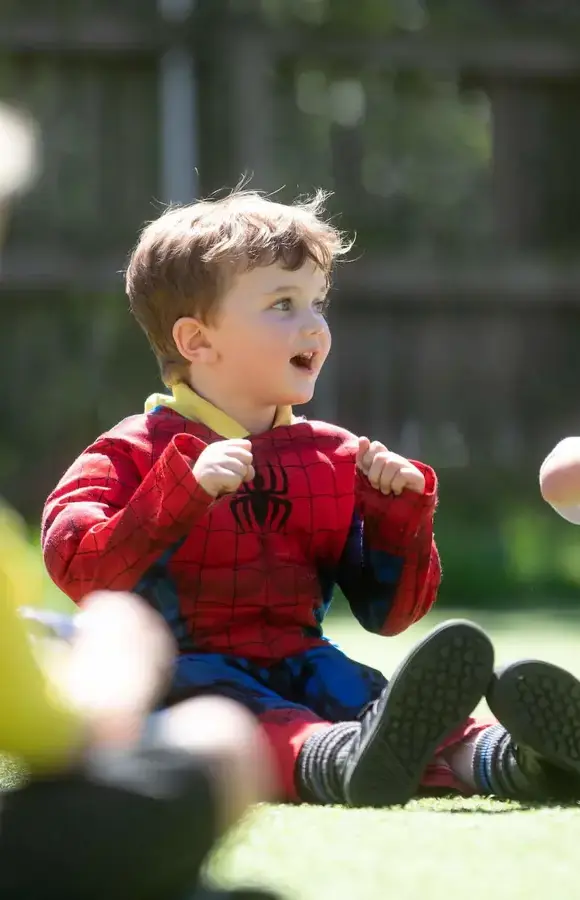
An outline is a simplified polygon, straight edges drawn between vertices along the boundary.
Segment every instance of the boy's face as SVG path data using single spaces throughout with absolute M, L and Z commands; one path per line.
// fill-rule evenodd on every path
M 327 286 L 324 272 L 308 260 L 298 271 L 289 271 L 278 264 L 258 268 L 239 274 L 222 299 L 215 326 L 204 326 L 205 336 L 211 347 L 213 371 L 221 386 L 236 395 L 243 393 L 251 402 L 268 406 L 306 403 L 312 398 L 317 378 L 329 352 L 331 343 L 330 332 L 325 318 Z

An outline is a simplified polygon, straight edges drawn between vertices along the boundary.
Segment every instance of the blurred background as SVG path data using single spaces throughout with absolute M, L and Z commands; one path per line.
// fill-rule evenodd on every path
M 39 125 L 42 164 L 39 176 L 10 216 L 0 270 L 2 410 L 0 440 L 0 492 L 25 515 L 34 536 L 46 494 L 79 450 L 122 417 L 141 410 L 144 397 L 160 387 L 154 359 L 127 309 L 120 273 L 142 223 L 156 216 L 167 202 L 188 202 L 252 175 L 251 186 L 290 200 L 320 186 L 334 192 L 328 211 L 344 229 L 357 232 L 356 252 L 337 274 L 331 318 L 335 345 L 310 413 L 382 440 L 396 451 L 429 462 L 439 473 L 442 493 L 436 528 L 444 563 L 443 605 L 509 608 L 574 606 L 580 591 L 580 532 L 550 511 L 539 498 L 537 471 L 544 456 L 561 437 L 579 432 L 580 330 L 580 5 L 577 0 L 3 0 L 0 12 L 0 98 L 28 112 Z

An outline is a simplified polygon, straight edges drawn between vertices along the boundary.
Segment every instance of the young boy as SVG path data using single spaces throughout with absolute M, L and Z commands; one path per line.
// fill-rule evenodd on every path
M 206 692 L 235 698 L 257 715 L 275 752 L 285 798 L 373 807 L 406 802 L 422 785 L 544 797 L 547 788 L 526 755 L 514 746 L 504 728 L 467 718 L 492 680 L 493 650 L 485 634 L 467 622 L 448 622 L 417 645 L 388 684 L 381 674 L 348 658 L 323 638 L 322 623 L 337 584 L 363 628 L 386 636 L 400 632 L 425 615 L 435 600 L 441 572 L 432 529 L 438 489 L 433 469 L 390 452 L 384 445 L 331 425 L 295 418 L 291 406 L 309 401 L 332 342 L 325 314 L 333 263 L 349 249 L 339 232 L 321 219 L 322 196 L 287 207 L 254 193 L 238 191 L 223 199 L 168 211 L 144 230 L 128 266 L 126 285 L 132 311 L 148 337 L 171 394 L 150 397 L 144 414 L 125 419 L 81 454 L 48 499 L 43 518 L 42 541 L 46 566 L 57 585 L 77 603 L 93 589 L 134 590 L 161 612 L 177 639 L 180 650 L 168 702 Z M 508 725 L 525 704 L 508 677 L 494 680 L 493 701 Z M 551 762 L 568 766 L 569 758 L 552 753 Z

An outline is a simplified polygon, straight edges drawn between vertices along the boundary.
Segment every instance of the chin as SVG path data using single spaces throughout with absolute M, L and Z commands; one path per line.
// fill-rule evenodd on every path
M 279 389 L 274 388 L 274 398 L 270 403 L 275 406 L 291 406 L 307 404 L 311 401 L 315 393 L 316 379 L 313 378 L 296 383 L 281 383 Z
M 294 406 L 306 404 L 311 401 L 314 395 L 314 389 L 302 390 L 289 391 L 280 397 L 276 404 L 278 406 Z

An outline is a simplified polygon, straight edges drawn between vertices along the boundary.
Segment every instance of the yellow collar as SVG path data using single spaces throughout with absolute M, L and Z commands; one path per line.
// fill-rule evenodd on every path
M 250 435 L 248 431 L 221 410 L 201 397 L 187 385 L 183 383 L 178 383 L 172 387 L 172 395 L 157 393 L 150 396 L 145 403 L 145 412 L 149 412 L 160 406 L 168 407 L 184 417 L 204 425 L 226 439 L 244 438 Z M 291 406 L 278 408 L 272 427 L 287 426 L 295 422 Z

